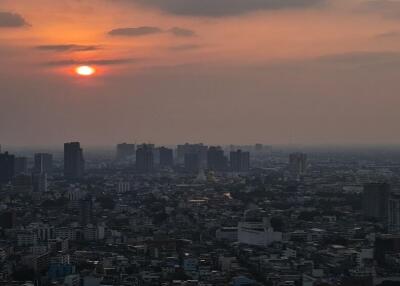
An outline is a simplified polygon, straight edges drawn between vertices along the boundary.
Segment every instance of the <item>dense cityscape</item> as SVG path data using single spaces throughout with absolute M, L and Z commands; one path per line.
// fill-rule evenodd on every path
M 40 150 L 3 149 L 0 154 L 0 285 L 111 286 L 181 285 L 196 286 L 226 285 L 317 286 L 400 285 L 400 151 L 394 148 L 310 148 L 269 146 L 261 144 L 249 146 L 209 146 L 202 144 L 186 144 L 174 146 L 156 146 L 152 144 L 118 144 L 115 149 L 86 148 L 78 142 L 64 143 L 64 149 Z

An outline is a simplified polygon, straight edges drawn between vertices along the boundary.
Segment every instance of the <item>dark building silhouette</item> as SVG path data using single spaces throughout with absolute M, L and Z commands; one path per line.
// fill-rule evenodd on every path
M 14 176 L 15 166 L 14 168 L 15 160 L 15 156 L 11 155 L 7 152 L 3 153 L 0 153 L 0 184 L 3 183 L 7 183 L 11 181 Z
M 134 144 L 122 143 L 117 145 L 117 149 L 116 158 L 118 160 L 125 160 L 134 156 L 136 151 L 136 145 Z
M 188 153 L 184 155 L 184 166 L 185 170 L 189 172 L 196 173 L 201 169 L 201 163 L 200 154 L 198 153 Z
M 391 233 L 400 234 L 400 194 L 396 193 L 396 194 L 391 193 L 390 196 L 388 204 L 388 231 Z
M 264 148 L 263 144 L 258 143 L 254 145 L 254 150 L 257 152 L 261 152 L 265 149 Z
M 152 172 L 154 168 L 154 145 L 150 144 L 143 144 L 139 146 L 138 147 L 136 151 L 136 171 L 144 173 L 148 172 Z
M 90 223 L 92 223 L 93 217 L 93 205 L 92 198 L 89 196 L 84 199 L 80 201 L 79 207 L 79 211 L 80 221 L 81 225 L 85 226 Z
M 392 255 L 400 252 L 400 235 L 386 234 L 382 234 L 377 236 L 375 241 L 374 248 L 374 256 L 379 264 L 384 265 L 385 263 L 385 256 L 388 254 L 392 254 Z
M 173 167 L 174 164 L 173 151 L 172 149 L 164 147 L 160 147 L 159 149 L 158 147 L 159 155 L 159 162 L 161 167 Z
M 303 153 L 293 153 L 289 155 L 289 170 L 295 175 L 301 175 L 305 174 L 307 166 L 307 155 Z
M 207 165 L 209 170 L 216 171 L 226 171 L 227 169 L 227 159 L 224 154 L 224 152 L 222 148 L 218 146 L 217 147 L 213 146 L 212 146 L 208 148 L 207 157 Z
M 32 186 L 33 192 L 42 193 L 47 192 L 47 174 L 45 173 L 33 173 L 32 176 Z
M 250 167 L 250 153 L 248 152 L 244 152 L 241 150 L 236 150 L 238 151 L 234 151 L 230 152 L 230 166 L 232 171 L 237 172 L 245 172 L 249 171 Z
M 206 167 L 207 159 L 207 153 L 208 147 L 202 144 L 203 143 L 197 144 L 193 144 L 185 143 L 187 144 L 179 145 L 177 147 L 177 160 L 179 164 L 184 164 L 185 156 L 187 154 L 193 154 L 195 153 L 199 155 L 199 159 L 200 161 L 201 167 Z
M 390 185 L 385 183 L 372 183 L 364 185 L 362 204 L 364 216 L 367 218 L 375 219 L 385 221 L 387 217 L 388 213 L 388 206 L 390 195 Z
M 16 214 L 15 210 L 6 210 L 1 212 L 0 213 L 0 227 L 4 229 L 11 229 L 15 227 L 16 225 Z
M 15 175 L 24 174 L 28 174 L 28 159 L 25 157 L 16 157 L 14 163 L 14 171 Z
M 24 174 L 20 174 L 13 177 L 12 182 L 14 188 L 17 192 L 32 191 L 32 176 L 30 175 Z
M 84 176 L 84 162 L 83 151 L 81 147 L 79 142 L 72 142 L 70 143 L 65 143 L 64 146 L 64 174 L 65 178 L 70 179 L 78 179 Z
M 53 156 L 52 154 L 44 153 L 38 153 L 34 155 L 34 172 L 37 173 L 45 173 L 49 175 L 52 175 L 53 169 Z

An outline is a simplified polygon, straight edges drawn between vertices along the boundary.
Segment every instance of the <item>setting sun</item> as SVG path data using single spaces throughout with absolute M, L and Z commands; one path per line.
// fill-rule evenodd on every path
M 75 70 L 78 75 L 83 76 L 89 76 L 93 75 L 96 71 L 93 67 L 89 66 L 80 66 L 75 69 Z

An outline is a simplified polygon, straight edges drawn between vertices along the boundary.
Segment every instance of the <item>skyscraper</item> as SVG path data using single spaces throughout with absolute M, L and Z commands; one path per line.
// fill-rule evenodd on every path
M 34 172 L 37 173 L 45 173 L 51 176 L 53 171 L 53 158 L 52 154 L 44 153 L 36 153 L 34 157 Z
M 143 144 L 139 146 L 138 147 L 136 151 L 136 170 L 143 173 L 152 172 L 154 168 L 154 145 L 150 144 Z
M 362 204 L 363 204 L 363 212 L 365 217 L 379 220 L 386 221 L 387 216 L 388 212 L 388 205 L 390 194 L 390 185 L 385 183 L 372 183 L 364 185 Z
M 213 146 L 212 146 L 208 148 L 207 157 L 207 161 L 208 169 L 215 171 L 226 171 L 227 167 L 227 159 L 224 154 L 224 152 L 222 148 L 218 146 L 217 147 Z
M 388 230 L 390 233 L 399 234 L 400 232 L 400 194 L 392 194 L 389 199 L 388 210 Z
M 81 147 L 79 142 L 72 142 L 70 143 L 65 143 L 64 146 L 64 174 L 65 178 L 70 179 L 78 179 L 84 176 L 84 163 L 83 151 Z
M 186 153 L 184 156 L 184 166 L 185 170 L 192 173 L 196 173 L 201 169 L 201 165 L 200 154 L 198 153 Z
M 262 152 L 264 148 L 263 144 L 258 143 L 254 145 L 254 150 L 257 152 Z
M 160 147 L 159 149 L 158 147 L 159 155 L 159 162 L 161 167 L 173 167 L 174 163 L 173 154 L 173 150 L 165 147 Z
M 307 155 L 303 153 L 293 153 L 289 155 L 289 169 L 293 174 L 297 176 L 302 175 L 306 172 L 307 164 Z
M 118 144 L 117 147 L 116 159 L 119 160 L 125 160 L 135 155 L 136 148 L 135 144 L 121 143 L 123 144 Z
M 11 181 L 14 176 L 14 166 L 15 156 L 11 155 L 7 152 L 3 153 L 0 153 L 0 184 L 3 183 L 7 183 Z
M 27 174 L 28 172 L 28 159 L 25 157 L 16 157 L 14 163 L 14 169 L 15 175 L 23 174 Z
M 186 143 L 186 144 L 177 146 L 177 160 L 178 164 L 184 164 L 185 156 L 187 154 L 193 154 L 195 153 L 199 155 L 199 158 L 200 166 L 205 168 L 207 164 L 207 153 L 208 147 L 202 144 L 203 143 L 197 144 L 193 144 Z
M 250 153 L 248 152 L 243 152 L 243 151 L 239 149 L 240 150 L 230 152 L 230 166 L 232 171 L 237 172 L 245 172 L 249 171 L 250 167 Z
M 43 193 L 47 192 L 47 174 L 45 173 L 33 173 L 32 176 L 32 182 L 33 192 L 39 193 Z

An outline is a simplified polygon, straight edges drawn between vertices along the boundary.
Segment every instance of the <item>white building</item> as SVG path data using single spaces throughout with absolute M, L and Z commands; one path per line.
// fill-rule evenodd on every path
M 238 223 L 238 242 L 245 244 L 265 247 L 276 241 L 282 241 L 282 232 L 275 232 L 271 226 L 268 218 L 264 217 L 264 212 L 260 210 L 249 210 L 245 212 L 244 220 Z

